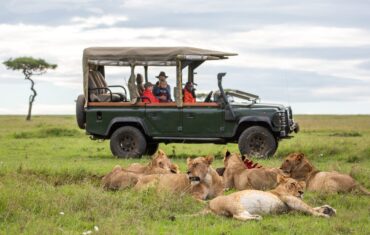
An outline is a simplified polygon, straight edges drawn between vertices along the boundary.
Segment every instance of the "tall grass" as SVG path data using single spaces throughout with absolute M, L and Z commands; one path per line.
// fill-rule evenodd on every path
M 0 234 L 81 234 L 87 231 L 103 234 L 310 234 L 314 233 L 327 234 L 370 234 L 370 206 L 368 197 L 354 194 L 339 194 L 325 195 L 314 193 L 306 193 L 304 201 L 313 206 L 328 204 L 337 209 L 337 216 L 330 219 L 315 218 L 297 213 L 292 213 L 281 215 L 266 215 L 261 222 L 242 222 L 213 215 L 191 216 L 204 208 L 204 204 L 194 201 L 191 197 L 174 195 L 167 192 L 156 193 L 153 189 L 141 193 L 131 190 L 112 192 L 103 191 L 100 185 L 100 178 L 118 164 L 125 166 L 133 162 L 147 163 L 150 157 L 146 156 L 141 159 L 117 159 L 111 156 L 108 141 L 99 142 L 90 140 L 83 131 L 77 129 L 73 116 L 37 116 L 30 122 L 25 122 L 23 117 L 11 116 L 0 116 L 0 122 L 7 125 L 0 125 Z M 316 167 L 322 170 L 334 170 L 351 174 L 362 184 L 370 190 L 370 116 L 297 116 L 303 130 L 292 139 L 280 142 L 278 151 L 272 159 L 258 160 L 261 165 L 278 167 L 283 157 L 292 152 L 304 152 Z M 171 144 L 159 146 L 167 152 L 184 172 L 186 168 L 185 157 L 213 154 L 216 158 L 213 167 L 222 166 L 222 157 L 226 150 L 237 151 L 237 145 L 233 144 L 224 145 L 202 144 Z M 93 230 L 96 225 L 100 232 Z

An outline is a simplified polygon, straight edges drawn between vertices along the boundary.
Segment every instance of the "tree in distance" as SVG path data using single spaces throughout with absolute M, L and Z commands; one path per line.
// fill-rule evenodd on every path
M 20 57 L 13 59 L 11 58 L 4 62 L 2 63 L 8 68 L 6 69 L 17 70 L 22 71 L 25 77 L 25 79 L 30 81 L 31 83 L 31 88 L 30 88 L 33 93 L 30 95 L 29 100 L 29 105 L 28 112 L 26 120 L 31 120 L 31 116 L 32 106 L 36 96 L 37 96 L 37 93 L 34 87 L 35 83 L 34 82 L 31 78 L 31 76 L 36 75 L 41 75 L 47 72 L 48 69 L 56 69 L 58 65 L 54 64 L 50 64 L 44 60 L 42 59 L 36 59 L 32 57 Z

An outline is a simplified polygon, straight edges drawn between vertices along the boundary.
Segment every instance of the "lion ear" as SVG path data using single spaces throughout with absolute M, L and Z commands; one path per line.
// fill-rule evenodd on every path
M 164 151 L 160 149 L 158 151 L 158 155 L 161 156 L 165 156 L 166 155 Z
M 231 154 L 229 150 L 227 150 L 225 156 L 225 158 L 227 158 L 231 156 Z
M 208 165 L 211 165 L 213 161 L 214 158 L 212 158 L 214 157 L 210 155 L 210 156 L 205 157 L 205 160 Z
M 302 153 L 300 153 L 298 154 L 296 159 L 300 161 L 304 159 L 303 158 L 306 156 Z
M 191 158 L 187 158 L 187 165 L 191 164 L 192 160 Z
M 306 182 L 304 181 L 299 181 L 298 183 L 301 187 L 306 188 Z
M 152 155 L 152 159 L 154 159 L 161 155 L 163 152 L 163 151 L 159 149 L 159 150 Z
M 175 173 L 179 173 L 179 171 L 180 173 L 179 168 L 176 164 L 172 163 L 170 167 L 171 172 Z
M 279 174 L 277 176 L 277 180 L 278 184 L 285 183 L 286 181 L 286 177 L 283 176 Z

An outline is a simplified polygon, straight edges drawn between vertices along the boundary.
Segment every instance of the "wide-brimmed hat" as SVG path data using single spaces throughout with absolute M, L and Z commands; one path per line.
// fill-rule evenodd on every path
M 144 84 L 144 88 L 147 88 L 151 86 L 155 86 L 150 82 L 148 82 Z
M 163 71 L 161 71 L 158 76 L 155 77 L 158 78 L 162 76 L 166 78 L 169 76 L 166 76 L 165 72 Z

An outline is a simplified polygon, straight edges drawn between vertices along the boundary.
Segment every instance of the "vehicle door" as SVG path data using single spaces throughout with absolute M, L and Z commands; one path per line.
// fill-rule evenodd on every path
M 204 137 L 202 138 L 219 137 L 223 133 L 224 127 L 224 111 L 220 105 L 216 103 L 197 102 L 197 103 L 188 104 L 184 103 L 182 111 L 182 135 L 185 137 Z
M 146 123 L 149 133 L 154 137 L 166 137 L 177 136 L 181 131 L 181 109 L 176 106 L 176 103 L 173 102 L 169 103 L 164 103 L 146 104 L 146 112 L 145 110 Z

